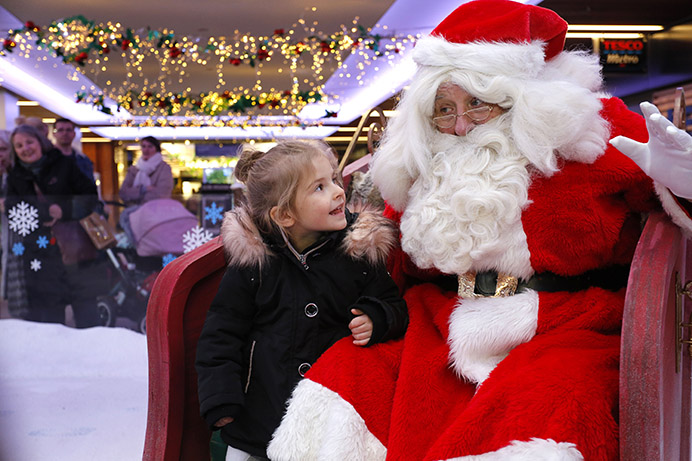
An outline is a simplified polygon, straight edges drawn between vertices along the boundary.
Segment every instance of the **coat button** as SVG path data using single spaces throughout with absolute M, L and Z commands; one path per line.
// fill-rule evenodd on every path
M 301 377 L 304 377 L 311 367 L 312 366 L 308 363 L 303 363 L 298 367 L 298 371 Z
M 310 318 L 315 317 L 318 313 L 319 309 L 315 303 L 308 303 L 305 307 L 305 315 Z

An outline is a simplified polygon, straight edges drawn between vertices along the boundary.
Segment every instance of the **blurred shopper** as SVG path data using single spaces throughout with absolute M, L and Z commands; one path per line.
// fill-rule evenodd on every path
M 23 318 L 35 321 L 65 323 L 65 305 L 72 304 L 76 326 L 81 328 L 97 325 L 99 321 L 96 309 L 96 296 L 104 291 L 105 274 L 98 269 L 98 259 L 64 265 L 61 251 L 54 236 L 54 227 L 57 223 L 77 220 L 91 213 L 97 206 L 98 202 L 95 185 L 79 169 L 75 161 L 51 146 L 35 128 L 27 125 L 20 125 L 12 133 L 10 138 L 14 163 L 8 174 L 6 208 L 14 211 L 10 217 L 12 232 L 22 238 L 11 251 L 23 255 L 23 269 L 28 295 L 27 311 Z
M 2 173 L 0 181 L 0 210 L 2 214 L 0 220 L 0 237 L 2 248 L 2 280 L 0 289 L 3 299 L 7 300 L 8 311 L 11 317 L 24 318 L 28 311 L 28 300 L 23 265 L 23 256 L 12 251 L 15 244 L 21 242 L 21 237 L 16 233 L 10 231 L 8 223 L 7 208 L 5 203 L 7 192 L 8 173 L 14 164 L 11 153 L 10 130 L 0 130 L 0 169 Z
M 3 180 L 2 184 L 4 187 L 4 183 L 5 175 L 11 166 L 10 143 L 10 132 L 7 130 L 0 130 L 0 172 L 2 175 Z
M 8 277 L 8 267 L 13 266 L 13 278 L 15 278 L 20 271 L 17 270 L 18 265 L 11 259 L 19 259 L 10 254 L 9 249 L 11 248 L 10 235 L 5 205 L 5 200 L 7 188 L 7 174 L 12 165 L 11 158 L 10 132 L 7 130 L 0 130 L 0 232 L 0 298 L 4 299 L 8 299 L 8 291 L 7 287 Z M 25 290 L 22 283 L 20 292 L 25 296 Z M 15 302 L 12 307 L 17 307 Z M 23 276 L 20 281 L 23 282 Z
M 15 119 L 15 126 L 28 125 L 34 127 L 38 132 L 42 136 L 50 143 L 49 134 L 49 126 L 43 122 L 41 118 L 37 117 L 28 117 L 20 116 Z
M 11 158 L 11 153 L 10 132 L 7 130 L 0 130 L 0 211 L 4 212 L 4 201 L 6 194 L 7 182 L 7 174 L 12 165 Z
M 70 119 L 60 118 L 54 124 L 53 136 L 55 140 L 55 147 L 64 155 L 68 157 L 72 157 L 76 162 L 80 170 L 89 178 L 94 182 L 94 166 L 92 160 L 73 146 L 73 142 L 76 136 L 76 126 Z
M 152 136 L 148 136 L 142 139 L 140 143 L 142 154 L 137 163 L 129 168 L 119 192 L 120 198 L 125 202 L 126 206 L 120 217 L 120 224 L 134 246 L 135 242 L 129 222 L 130 214 L 143 204 L 151 200 L 165 198 L 171 198 L 174 184 L 171 167 L 163 159 L 159 140 Z

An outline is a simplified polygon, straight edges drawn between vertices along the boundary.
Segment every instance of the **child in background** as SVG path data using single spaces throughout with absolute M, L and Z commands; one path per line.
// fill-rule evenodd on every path
M 388 251 L 396 242 L 396 231 L 387 219 L 374 212 L 351 213 L 345 206 L 345 196 L 337 169 L 335 156 L 324 143 L 284 142 L 266 152 L 245 150 L 236 167 L 236 177 L 246 184 L 246 204 L 225 215 L 221 233 L 229 264 L 207 316 L 198 344 L 196 365 L 201 413 L 212 429 L 221 429 L 222 439 L 229 444 L 226 460 L 266 459 L 266 448 L 280 421 L 293 388 L 322 353 L 338 340 L 351 335 L 355 345 L 366 346 L 403 336 L 408 322 L 408 313 L 404 302 L 384 266 Z

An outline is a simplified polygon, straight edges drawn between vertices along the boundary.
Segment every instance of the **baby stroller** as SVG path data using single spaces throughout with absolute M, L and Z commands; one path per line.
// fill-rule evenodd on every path
M 97 299 L 97 310 L 103 326 L 114 326 L 118 317 L 125 317 L 135 322 L 139 331 L 146 334 L 146 307 L 153 284 L 166 259 L 172 259 L 184 253 L 183 235 L 198 224 L 197 217 L 186 209 L 180 202 L 172 199 L 157 199 L 146 203 L 130 214 L 130 223 L 135 242 L 135 248 L 110 248 L 105 251 L 117 274 L 118 278 L 109 293 Z

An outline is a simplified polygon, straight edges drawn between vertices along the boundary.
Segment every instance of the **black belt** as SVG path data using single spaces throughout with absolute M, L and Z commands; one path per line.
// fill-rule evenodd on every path
M 629 266 L 612 266 L 607 268 L 591 270 L 577 276 L 562 276 L 549 272 L 537 273 L 528 280 L 520 280 L 516 292 L 518 293 L 530 289 L 537 291 L 552 292 L 566 291 L 571 292 L 581 291 L 591 287 L 598 287 L 612 291 L 617 291 L 622 288 L 626 287 L 629 274 Z M 494 271 L 476 273 L 474 293 L 483 296 L 491 296 L 495 294 L 498 274 Z

